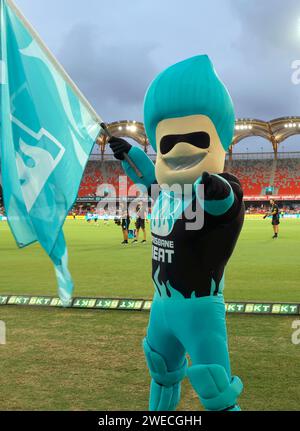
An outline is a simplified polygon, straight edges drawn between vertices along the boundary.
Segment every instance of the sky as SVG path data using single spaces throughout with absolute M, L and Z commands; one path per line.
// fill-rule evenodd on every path
M 15 0 L 15 2 L 102 118 L 107 122 L 125 119 L 143 121 L 143 99 L 148 86 L 158 73 L 172 64 L 194 55 L 208 54 L 232 96 L 237 118 L 256 118 L 268 120 L 283 116 L 300 115 L 300 84 L 292 83 L 292 63 L 300 58 L 300 0 L 294 0 L 129 0 Z M 251 151 L 259 151 L 263 147 L 271 151 L 271 145 L 257 137 L 243 141 L 238 147 L 242 150 L 251 147 Z M 300 136 L 285 141 L 284 147 L 288 150 L 300 150 Z

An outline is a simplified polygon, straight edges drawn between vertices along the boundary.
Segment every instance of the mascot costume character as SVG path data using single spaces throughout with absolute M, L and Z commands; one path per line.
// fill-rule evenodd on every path
M 121 160 L 125 172 L 134 182 L 150 189 L 152 184 L 158 184 L 160 191 L 153 208 L 151 218 L 151 227 L 153 243 L 152 264 L 155 293 L 146 337 L 142 343 L 151 377 L 149 409 L 153 411 L 175 410 L 180 400 L 181 381 L 187 376 L 205 409 L 212 411 L 231 411 L 240 410 L 237 401 L 243 387 L 240 378 L 231 374 L 227 340 L 224 299 L 223 295 L 225 267 L 234 249 L 243 224 L 244 216 L 243 192 L 239 180 L 229 173 L 223 173 L 226 153 L 232 141 L 235 117 L 232 101 L 226 88 L 219 78 L 208 56 L 199 55 L 173 65 L 158 75 L 151 84 L 146 94 L 144 104 L 144 123 L 147 136 L 157 155 L 155 166 L 142 149 L 131 145 L 123 139 L 114 137 L 110 138 L 110 145 L 116 158 Z M 186 230 L 185 208 L 195 207 L 195 202 L 199 204 L 205 219 L 202 228 L 197 230 Z M 182 197 L 168 191 L 175 184 L 192 185 L 190 195 Z M 144 176 L 141 180 L 124 157 L 125 152 Z M 170 204 L 164 205 L 165 198 Z M 191 365 L 187 360 L 188 353 Z

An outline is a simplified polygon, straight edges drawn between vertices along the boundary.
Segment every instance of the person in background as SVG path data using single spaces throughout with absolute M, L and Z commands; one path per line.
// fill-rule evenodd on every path
M 126 204 L 122 206 L 121 211 L 121 224 L 123 236 L 123 242 L 120 244 L 128 244 L 128 232 L 130 224 L 130 218 L 127 206 Z
M 265 219 L 266 217 L 271 216 L 272 216 L 272 223 L 274 234 L 272 238 L 274 239 L 278 238 L 278 234 L 280 221 L 280 217 L 279 208 L 274 199 L 271 199 L 270 202 L 271 208 L 270 206 L 270 211 L 265 214 L 263 218 Z
M 132 242 L 132 244 L 138 242 L 140 229 L 142 230 L 143 234 L 143 239 L 140 243 L 146 243 L 146 236 L 145 221 L 147 217 L 147 212 L 143 203 L 139 203 L 136 208 L 136 237 Z

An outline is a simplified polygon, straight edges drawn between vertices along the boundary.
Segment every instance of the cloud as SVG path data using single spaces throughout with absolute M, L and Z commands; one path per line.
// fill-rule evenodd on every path
M 300 11 L 299 2 L 295 0 L 284 2 L 277 0 L 270 2 L 253 1 L 251 2 L 231 0 L 231 6 L 240 32 L 233 45 L 237 62 L 230 74 L 230 80 L 235 82 L 232 93 L 235 101 L 238 116 L 271 119 L 275 117 L 300 114 L 300 87 L 293 84 L 291 78 L 292 73 L 291 64 L 294 59 L 300 58 L 300 27 L 299 23 Z
M 132 116 L 131 111 L 137 113 L 142 107 L 143 98 L 148 85 L 158 71 L 151 60 L 151 53 L 155 48 L 155 43 L 136 44 L 120 40 L 118 44 L 110 42 L 96 27 L 89 24 L 81 23 L 73 26 L 65 38 L 58 55 L 60 60 L 72 78 L 103 118 L 113 121 L 123 118 L 127 110 L 127 117 Z M 142 111 L 138 117 L 142 119 Z
M 289 0 L 285 2 L 281 0 L 272 0 L 272 3 L 256 0 L 251 2 L 230 0 L 232 9 L 239 22 L 240 27 L 242 31 L 236 45 L 247 51 L 251 50 L 255 51 L 257 56 L 264 56 L 268 55 L 270 50 L 275 50 L 277 54 L 281 51 L 299 51 L 299 27 L 300 9 L 298 0 Z
M 82 7 L 82 0 L 46 0 L 40 3 L 29 0 L 17 0 L 19 5 L 46 41 L 99 114 L 107 121 L 115 121 L 119 119 L 130 119 L 143 120 L 142 105 L 146 88 L 156 74 L 175 62 L 196 54 L 207 53 L 213 61 L 220 76 L 227 85 L 234 102 L 237 116 L 267 119 L 287 115 L 299 115 L 300 87 L 291 83 L 291 62 L 300 57 L 300 9 L 299 0 L 274 0 L 270 1 L 252 0 L 213 0 L 206 2 L 195 0 L 151 0 L 132 0 L 125 5 L 123 0 L 104 2 L 89 0 Z

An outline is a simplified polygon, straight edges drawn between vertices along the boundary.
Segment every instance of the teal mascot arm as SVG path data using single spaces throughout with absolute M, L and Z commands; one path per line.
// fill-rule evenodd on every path
M 153 163 L 143 150 L 137 147 L 131 145 L 125 140 L 117 137 L 113 137 L 109 139 L 110 148 L 112 149 L 115 158 L 122 161 L 122 166 L 125 172 L 134 183 L 138 185 L 140 184 L 148 189 L 150 188 L 152 184 L 156 183 L 155 172 L 155 168 Z M 128 156 L 142 174 L 142 178 L 140 178 L 129 164 L 124 157 L 124 153 L 128 155 Z
M 144 185 L 148 189 L 156 182 L 155 173 L 155 168 L 153 163 L 143 150 L 137 147 L 132 147 L 129 152 L 128 155 L 133 162 L 138 168 L 142 174 L 142 178 L 139 178 L 133 169 L 126 160 L 122 161 L 122 166 L 125 172 L 129 177 L 135 184 L 140 184 Z

